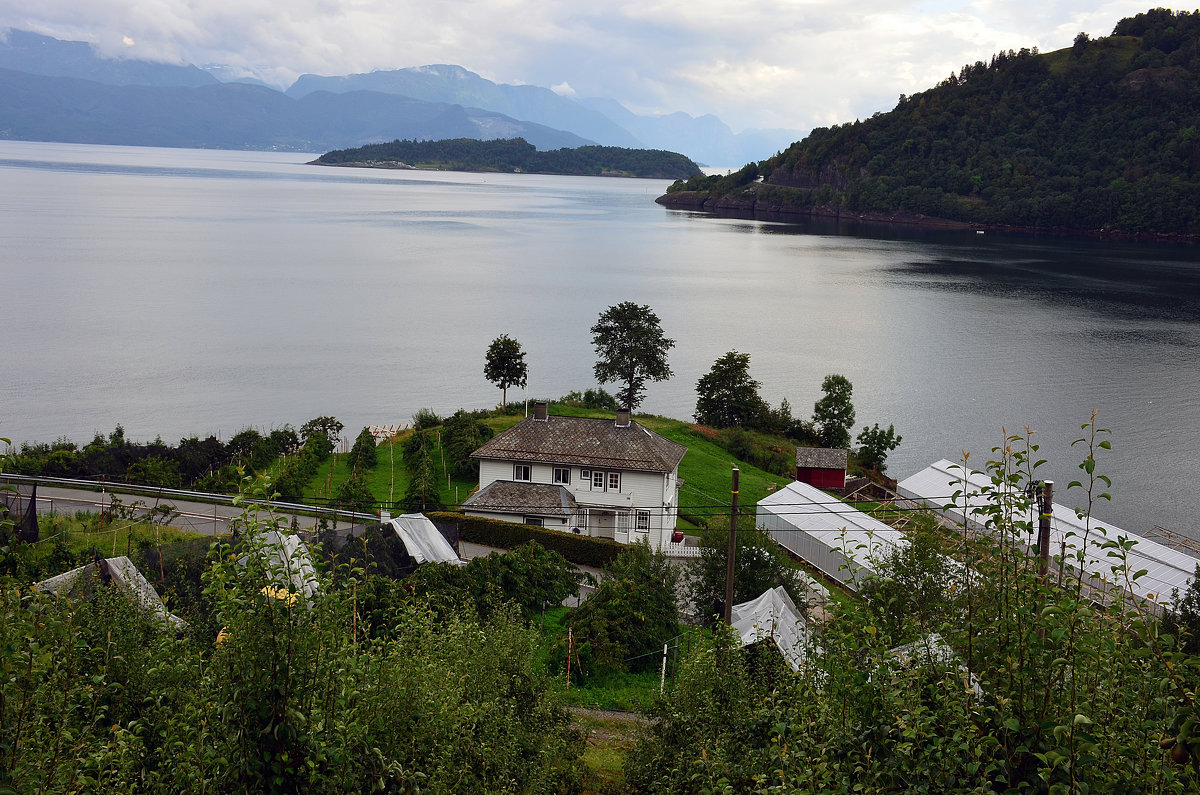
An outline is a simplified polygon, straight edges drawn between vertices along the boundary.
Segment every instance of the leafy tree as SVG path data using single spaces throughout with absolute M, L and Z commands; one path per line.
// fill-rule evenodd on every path
M 412 417 L 413 422 L 413 426 L 416 431 L 424 431 L 442 424 L 443 420 L 436 412 L 435 410 L 429 407 L 424 407 L 415 411 Z
M 126 477 L 130 482 L 144 485 L 174 488 L 181 485 L 181 478 L 178 465 L 175 461 L 155 455 L 151 455 L 141 459 L 130 465 L 126 472 Z
M 738 426 L 759 427 L 767 418 L 771 410 L 757 392 L 761 383 L 751 378 L 749 371 L 750 354 L 730 351 L 715 361 L 709 372 L 700 378 L 696 385 L 697 399 L 695 418 L 698 423 L 719 428 Z
M 277 455 L 293 455 L 300 447 L 300 440 L 298 434 L 290 424 L 286 424 L 280 428 L 273 429 L 267 436 L 268 440 L 273 444 Z
M 401 510 L 412 513 L 443 510 L 445 506 L 440 497 L 440 479 L 434 459 L 435 443 L 433 433 L 429 431 L 413 433 L 403 444 L 405 464 L 410 474 L 409 484 L 400 503 Z
M 886 458 L 888 453 L 898 447 L 902 441 L 902 437 L 895 433 L 893 424 L 884 431 L 878 423 L 869 428 L 864 427 L 856 438 L 860 445 L 858 452 L 858 459 L 863 466 L 878 472 L 883 473 L 886 469 Z
M 612 394 L 601 388 L 590 388 L 582 392 L 573 391 L 559 398 L 557 402 L 564 405 L 583 408 L 616 410 L 618 407 L 616 398 Z
M 324 460 L 331 453 L 335 450 L 340 439 L 344 424 L 331 416 L 321 416 L 307 422 L 300 428 L 300 435 L 302 446 L 308 446 L 314 439 L 319 443 L 313 449 L 318 455 L 320 460 Z
M 356 474 L 337 486 L 333 498 L 333 503 L 337 508 L 361 513 L 375 513 L 376 500 L 360 473 Z
M 589 675 L 600 669 L 609 671 L 644 670 L 653 668 L 656 662 L 653 652 L 661 650 L 662 644 L 679 634 L 678 613 L 675 597 L 678 573 L 661 550 L 652 550 L 645 541 L 624 549 L 606 570 L 606 575 L 593 595 L 571 614 L 571 619 L 580 661 Z
M 868 608 L 889 631 L 891 642 L 896 645 L 943 628 L 943 624 L 958 614 L 958 599 L 963 594 L 959 565 L 946 556 L 932 521 L 927 521 L 924 528 L 909 535 L 907 545 L 893 549 L 875 566 L 875 574 L 864 579 L 860 592 Z
M 362 473 L 374 467 L 377 462 L 377 449 L 375 437 L 368 427 L 364 427 L 357 437 L 350 451 L 348 460 L 352 473 Z
M 669 350 L 675 345 L 675 341 L 665 337 L 658 317 L 649 306 L 626 301 L 608 308 L 591 328 L 595 348 L 598 359 L 594 367 L 595 376 L 601 384 L 615 382 L 624 385 L 617 395 L 623 407 L 633 410 L 643 401 L 646 381 L 663 381 L 673 375 L 667 360 Z
M 495 552 L 484 557 L 474 558 L 462 567 L 424 566 L 415 571 L 405 580 L 404 587 L 412 601 L 434 609 L 439 615 L 452 614 L 464 605 L 474 611 L 481 619 L 486 620 L 509 603 L 517 604 L 525 620 L 532 619 L 547 608 L 555 606 L 577 593 L 582 582 L 590 578 L 559 554 L 531 541 L 505 553 Z
M 502 390 L 502 405 L 507 407 L 507 387 L 512 386 L 524 387 L 527 382 L 527 365 L 524 359 L 525 353 L 520 343 L 504 334 L 492 341 L 487 350 L 485 357 L 484 376 Z
M 442 446 L 451 473 L 460 477 L 479 477 L 479 463 L 470 457 L 472 452 L 493 436 L 495 432 L 490 426 L 474 418 L 467 412 L 460 410 L 447 420 L 444 425 L 441 438 Z
M 855 421 L 855 412 L 851 401 L 852 383 L 842 375 L 832 374 L 825 377 L 822 384 L 823 396 L 814 405 L 813 421 L 822 442 L 828 448 L 848 448 L 851 440 L 850 431 Z
M 799 609 L 804 609 L 806 592 L 798 571 L 785 563 L 777 545 L 764 533 L 755 528 L 753 517 L 744 515 L 739 518 L 739 526 L 735 538 L 734 604 L 740 603 L 757 597 L 767 590 L 782 585 Z M 709 624 L 722 613 L 725 598 L 728 556 L 728 517 L 724 517 L 724 526 L 715 518 L 710 523 L 714 527 L 702 537 L 701 557 L 689 562 L 687 593 L 696 614 L 704 623 Z
M 1175 590 L 1172 598 L 1173 608 L 1164 615 L 1164 630 L 1176 634 L 1178 647 L 1191 654 L 1200 654 L 1200 563 L 1198 563 L 1192 580 L 1182 596 Z
M 237 460 L 249 465 L 253 457 L 256 449 L 262 438 L 261 434 L 253 428 L 245 428 L 230 439 L 227 446 L 228 452 Z

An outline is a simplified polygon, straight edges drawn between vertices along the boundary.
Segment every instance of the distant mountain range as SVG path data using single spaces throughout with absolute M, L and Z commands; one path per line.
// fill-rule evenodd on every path
M 681 152 L 698 162 L 721 166 L 760 159 L 781 150 L 800 137 L 794 130 L 758 130 L 735 134 L 716 116 L 638 116 L 613 99 L 574 100 L 543 87 L 495 84 L 458 65 L 434 65 L 343 76 L 303 75 L 284 93 L 258 83 L 219 81 L 221 69 L 97 57 L 90 45 L 12 29 L 0 43 L 0 138 L 136 145 L 308 151 L 326 151 L 400 139 L 417 140 L 523 138 L 543 150 L 594 144 Z

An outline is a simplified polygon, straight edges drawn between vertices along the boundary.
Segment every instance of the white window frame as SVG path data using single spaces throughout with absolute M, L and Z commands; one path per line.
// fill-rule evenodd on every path
M 606 473 L 600 470 L 593 470 L 592 475 L 592 486 L 593 490 L 604 491 L 607 480 Z
M 569 485 L 571 481 L 571 469 L 568 467 L 554 467 L 552 479 L 554 484 L 565 485 Z
M 635 519 L 634 526 L 636 531 L 641 532 L 648 532 L 650 528 L 650 522 L 651 512 L 648 510 L 640 510 L 635 510 Z
M 532 469 L 531 465 L 525 464 L 514 464 L 513 477 L 513 481 L 524 482 L 531 482 Z
M 607 476 L 606 491 L 620 492 L 620 488 L 621 472 L 608 472 Z

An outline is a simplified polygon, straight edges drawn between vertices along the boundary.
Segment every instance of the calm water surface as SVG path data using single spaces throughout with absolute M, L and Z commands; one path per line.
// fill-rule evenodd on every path
M 1159 524 L 1195 536 L 1195 487 L 1200 478 L 1200 251 L 1193 247 L 787 226 L 666 211 L 652 203 L 666 182 L 516 175 L 445 174 L 318 168 L 301 155 L 0 142 L 0 284 L 3 288 L 0 434 L 18 440 L 88 439 L 121 423 L 132 439 L 218 433 L 226 438 L 246 426 L 268 428 L 333 413 L 352 431 L 367 423 L 402 423 L 426 405 L 440 412 L 497 404 L 500 394 L 482 377 L 483 350 L 501 332 L 519 338 L 527 350 L 531 395 L 552 397 L 594 385 L 589 327 L 607 306 L 626 299 L 652 305 L 676 343 L 673 380 L 651 386 L 644 410 L 683 418 L 694 411 L 696 381 L 725 351 L 747 351 L 767 400 L 789 399 L 797 415 L 809 415 L 824 375 L 838 371 L 852 380 L 859 423 L 894 423 L 904 440 L 889 469 L 901 479 L 941 456 L 983 462 L 1007 429 L 1036 428 L 1060 495 L 1081 455 L 1069 445 L 1094 408 L 1113 433 L 1113 451 L 1100 468 L 1114 478 L 1113 502 L 1095 513 L 1134 532 Z

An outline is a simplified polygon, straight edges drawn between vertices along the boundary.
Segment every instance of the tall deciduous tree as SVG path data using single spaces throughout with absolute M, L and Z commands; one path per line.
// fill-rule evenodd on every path
M 750 354 L 730 351 L 715 361 L 710 371 L 699 379 L 696 386 L 697 398 L 695 418 L 698 423 L 720 428 L 739 426 L 756 427 L 765 417 L 769 409 L 757 391 L 761 383 L 751 378 L 749 371 Z
M 800 610 L 806 610 L 806 591 L 800 571 L 786 564 L 776 544 L 763 532 L 755 528 L 754 517 L 743 515 L 739 519 L 735 540 L 734 604 L 754 599 L 769 589 L 782 585 Z M 688 564 L 687 593 L 695 613 L 704 624 L 712 624 L 723 613 L 728 565 L 728 517 L 722 517 L 725 522 L 711 521 L 710 532 L 704 534 L 701 545 L 701 557 L 692 559 Z
M 598 359 L 593 372 L 600 383 L 614 382 L 624 384 L 617 396 L 622 406 L 633 410 L 643 401 L 646 381 L 662 381 L 673 375 L 667 360 L 669 350 L 675 345 L 675 340 L 665 337 L 658 317 L 649 306 L 626 301 L 610 307 L 602 313 L 591 331 Z
M 527 382 L 527 366 L 524 360 L 525 353 L 519 341 L 510 338 L 506 333 L 492 341 L 486 352 L 484 374 L 487 379 L 502 389 L 502 405 L 507 406 L 506 394 L 509 386 L 525 386 Z
M 832 374 L 827 376 L 822 383 L 823 397 L 814 404 L 813 421 L 824 445 L 831 448 L 848 448 L 851 440 L 850 431 L 855 421 L 855 412 L 851 401 L 852 383 L 842 375 Z
M 895 433 L 894 426 L 890 424 L 885 431 L 877 422 L 872 428 L 863 427 L 856 440 L 861 444 L 858 453 L 858 457 L 861 464 L 883 474 L 886 469 L 886 459 L 889 452 L 897 448 L 902 441 L 902 437 Z

